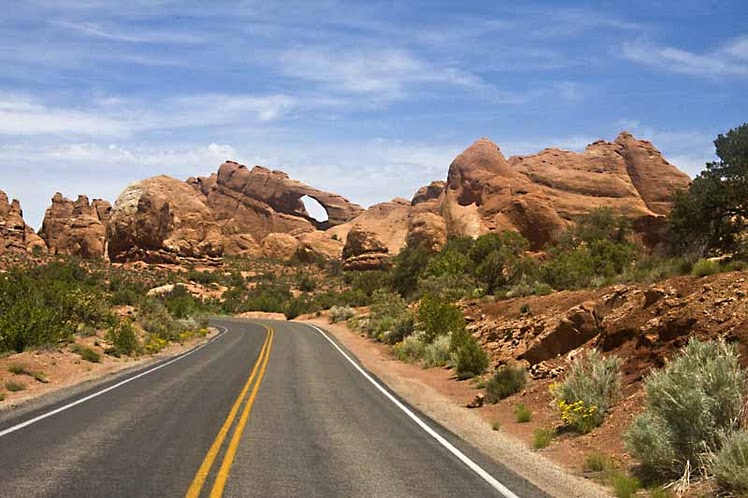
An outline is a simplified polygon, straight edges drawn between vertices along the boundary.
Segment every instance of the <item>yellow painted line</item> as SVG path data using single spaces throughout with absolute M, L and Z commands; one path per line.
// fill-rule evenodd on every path
M 266 327 L 266 335 L 261 352 L 253 368 L 248 380 L 236 400 L 197 472 L 186 494 L 186 498 L 198 498 L 220 449 L 236 417 L 242 403 L 254 380 L 259 368 L 269 351 L 269 346 L 271 339 L 272 331 Z
M 274 331 L 269 329 L 271 334 L 268 348 L 268 352 L 264 358 L 263 364 L 249 399 L 246 404 L 240 420 L 234 432 L 213 486 L 210 494 L 210 498 L 221 498 L 242 436 L 244 431 L 255 399 L 259 390 L 268 363 L 270 350 L 272 346 Z

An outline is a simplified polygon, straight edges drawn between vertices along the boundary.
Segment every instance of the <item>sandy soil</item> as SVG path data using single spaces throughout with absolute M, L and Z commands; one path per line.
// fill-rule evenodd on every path
M 426 369 L 397 360 L 388 346 L 374 342 L 351 331 L 342 324 L 330 325 L 325 317 L 313 318 L 306 316 L 303 320 L 322 327 L 330 332 L 361 361 L 362 365 L 374 374 L 409 403 L 483 452 L 523 476 L 553 496 L 566 497 L 597 497 L 610 496 L 609 490 L 580 475 L 577 469 L 563 465 L 565 453 L 578 451 L 575 445 L 584 443 L 565 444 L 555 440 L 548 449 L 533 452 L 529 446 L 534 429 L 542 427 L 553 427 L 558 422 L 547 413 L 539 412 L 531 422 L 523 424 L 516 423 L 512 407 L 519 401 L 515 397 L 511 408 L 506 404 L 491 405 L 476 409 L 469 409 L 465 407 L 480 391 L 472 382 L 455 382 L 453 373 L 446 369 Z M 547 393 L 530 390 L 525 392 L 520 401 L 532 407 L 540 403 L 547 403 Z M 492 429 L 493 422 L 499 422 L 501 427 L 497 432 Z
M 122 370 L 151 363 L 161 359 L 181 354 L 205 342 L 217 334 L 217 330 L 212 329 L 208 336 L 191 339 L 182 344 L 173 344 L 156 354 L 133 357 L 125 357 L 117 358 L 104 354 L 101 339 L 95 336 L 77 340 L 78 344 L 87 346 L 101 354 L 101 362 L 97 363 L 84 360 L 68 346 L 53 350 L 40 350 L 8 355 L 0 358 L 0 397 L 4 396 L 4 400 L 0 402 L 0 413 L 6 413 L 33 400 L 84 383 L 104 378 Z M 8 389 L 13 388 L 12 383 L 23 387 L 16 392 Z M 22 374 L 13 371 L 23 370 Z

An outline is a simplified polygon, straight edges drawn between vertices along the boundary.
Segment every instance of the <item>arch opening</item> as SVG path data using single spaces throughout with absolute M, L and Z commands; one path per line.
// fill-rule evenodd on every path
M 325 208 L 315 199 L 309 196 L 305 195 L 300 199 L 304 206 L 307 213 L 310 218 L 316 222 L 321 225 L 326 223 L 330 220 L 327 212 Z

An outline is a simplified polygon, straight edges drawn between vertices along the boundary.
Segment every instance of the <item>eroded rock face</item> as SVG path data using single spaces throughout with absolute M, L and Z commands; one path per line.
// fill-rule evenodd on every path
M 88 259 L 95 259 L 107 257 L 106 250 L 106 226 L 111 215 L 111 205 L 106 201 L 97 199 L 90 203 L 87 197 L 82 195 L 74 202 L 57 193 L 52 199 L 52 204 L 46 211 L 40 234 L 52 254 L 63 254 L 77 256 Z
M 256 166 L 251 170 L 244 166 L 234 162 L 225 162 L 219 169 L 215 183 L 207 195 L 209 204 L 219 219 L 231 219 L 240 227 L 262 238 L 269 233 L 301 233 L 319 229 L 324 229 L 350 221 L 363 212 L 363 208 L 338 195 L 318 190 L 288 177 L 285 173 Z M 301 199 L 305 196 L 312 198 L 319 202 L 327 212 L 329 219 L 325 222 L 318 222 L 308 214 Z
M 108 251 L 112 261 L 139 260 L 156 263 L 177 263 L 186 258 L 219 257 L 223 255 L 225 238 L 216 222 L 203 194 L 186 183 L 166 176 L 160 176 L 134 183 L 126 188 L 116 201 L 110 219 L 108 231 L 109 246 Z
M 588 146 L 582 153 L 553 149 L 546 149 L 534 155 L 505 158 L 498 147 L 488 139 L 480 139 L 455 159 L 450 167 L 446 188 L 439 198 L 440 210 L 446 221 L 449 234 L 476 236 L 491 230 L 517 230 L 529 239 L 533 247 L 538 249 L 551 242 L 578 217 L 598 207 L 606 206 L 635 221 L 649 217 L 658 217 L 668 212 L 676 192 L 688 188 L 690 178 L 667 162 L 651 143 L 635 139 L 631 134 L 624 132 L 613 142 L 598 141 Z M 657 225 L 652 223 L 641 223 L 643 227 Z
M 391 266 L 391 262 L 388 249 L 380 239 L 372 232 L 367 230 L 359 225 L 354 225 L 348 233 L 342 255 L 344 269 L 355 271 L 364 271 L 385 269 Z
M 26 224 L 23 218 L 22 210 L 18 200 L 9 201 L 6 193 L 0 190 L 0 253 L 5 252 L 31 252 L 38 250 L 46 252 L 46 246 L 41 238 L 34 233 L 33 229 Z

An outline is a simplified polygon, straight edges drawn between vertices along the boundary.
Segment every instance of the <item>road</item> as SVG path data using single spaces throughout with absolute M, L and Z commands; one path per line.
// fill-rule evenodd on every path
M 301 323 L 246 321 L 226 319 L 213 322 L 224 331 L 218 338 L 184 356 L 146 367 L 27 413 L 0 421 L 0 495 L 7 497 L 56 496 L 74 497 L 205 496 L 369 496 L 506 496 L 537 497 L 548 496 L 507 469 L 492 462 L 385 390 L 324 332 Z

